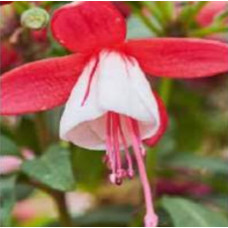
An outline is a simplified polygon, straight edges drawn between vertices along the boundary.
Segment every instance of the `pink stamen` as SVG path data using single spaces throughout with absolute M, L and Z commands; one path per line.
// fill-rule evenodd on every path
M 116 168 L 117 180 L 117 184 L 121 184 L 122 182 L 122 180 L 125 175 L 124 171 L 122 169 L 121 153 L 120 152 L 119 138 L 118 115 L 119 114 L 113 113 L 112 112 L 113 129 L 113 134 L 114 148 L 114 152 L 116 156 L 116 164 L 117 170 Z
M 128 149 L 127 143 L 121 126 L 120 118 L 118 115 L 118 125 L 121 138 L 123 146 L 124 146 L 125 155 L 128 165 L 128 169 L 127 173 L 129 178 L 133 178 L 134 174 L 133 164 L 130 153 Z
M 106 145 L 107 155 L 106 155 L 110 168 L 111 169 L 113 174 L 115 173 L 115 157 L 113 155 L 113 146 L 112 129 L 111 113 L 109 113 L 111 112 L 107 113 L 106 126 L 107 127 L 106 130 Z M 112 183 L 113 178 L 113 176 L 111 181 Z
M 131 134 L 133 147 L 139 170 L 140 177 L 143 185 L 144 194 L 146 207 L 146 214 L 144 218 L 145 226 L 148 227 L 156 227 L 158 223 L 158 218 L 154 211 L 153 205 L 152 201 L 153 203 L 152 195 L 148 178 L 146 172 L 145 166 L 142 154 L 140 149 L 140 145 L 138 142 L 137 132 L 135 131 L 137 123 L 135 120 L 128 118 L 127 117 L 128 124 L 129 122 L 129 127 L 131 127 Z
M 106 155 L 111 165 L 111 170 L 112 172 L 109 177 L 111 182 L 117 184 L 121 184 L 123 179 L 127 177 L 133 177 L 134 174 L 132 158 L 128 148 L 127 141 L 123 129 L 121 125 L 121 118 L 119 114 L 112 112 L 108 112 L 106 122 L 106 146 L 107 150 Z M 146 207 L 146 214 L 144 220 L 146 227 L 156 227 L 158 223 L 158 218 L 154 211 L 151 190 L 144 163 L 145 150 L 142 143 L 139 126 L 137 121 L 131 118 L 124 116 L 123 120 L 126 121 L 126 124 L 128 132 L 131 137 L 132 146 L 134 153 L 138 166 L 140 178 L 142 182 L 143 188 Z M 122 164 L 122 159 L 120 150 L 121 144 L 123 147 L 123 151 L 128 165 L 127 170 L 124 170 Z
M 134 121 L 134 123 L 132 127 L 133 127 L 135 133 L 135 137 L 136 137 L 139 148 L 142 155 L 144 156 L 146 155 L 146 151 L 141 140 L 140 132 L 138 122 L 136 121 Z
M 141 143 L 141 148 L 140 148 L 142 156 L 145 157 L 146 155 L 146 150 L 142 144 Z
M 99 61 L 99 57 L 97 57 L 95 63 L 89 76 L 89 80 L 87 86 L 85 94 L 82 101 L 81 106 L 84 106 L 86 101 L 87 100 L 89 95 L 92 82 L 93 77 L 97 68 Z

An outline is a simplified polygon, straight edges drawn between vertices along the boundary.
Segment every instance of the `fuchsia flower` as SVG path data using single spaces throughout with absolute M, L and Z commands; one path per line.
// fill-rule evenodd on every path
M 167 117 L 165 109 L 159 97 L 153 93 L 147 80 L 145 72 L 151 75 L 179 78 L 188 78 L 209 76 L 228 71 L 228 46 L 219 42 L 194 39 L 182 39 L 168 38 L 125 41 L 126 33 L 126 25 L 124 19 L 110 2 L 85 2 L 81 3 L 72 3 L 61 8 L 54 13 L 51 26 L 54 37 L 66 48 L 76 53 L 65 57 L 53 58 L 28 64 L 7 73 L 2 77 L 2 106 L 1 113 L 5 115 L 21 114 L 47 110 L 67 102 L 60 124 L 60 135 L 62 139 L 69 141 L 81 147 L 97 150 L 106 150 L 105 160 L 111 171 L 110 180 L 119 185 L 125 177 L 134 177 L 132 154 L 133 154 L 137 162 L 140 176 L 143 184 L 146 206 L 145 226 L 157 226 L 158 220 L 153 208 L 151 191 L 145 169 L 144 162 L 145 150 L 142 142 L 152 146 L 158 141 L 165 131 L 167 123 Z M 129 150 L 132 146 L 132 153 Z
M 225 11 L 228 7 L 228 2 L 226 1 L 209 1 L 206 6 L 204 6 L 197 17 L 197 20 L 200 25 L 204 27 L 207 26 L 208 26 L 213 22 L 214 18 L 220 14 L 221 13 Z

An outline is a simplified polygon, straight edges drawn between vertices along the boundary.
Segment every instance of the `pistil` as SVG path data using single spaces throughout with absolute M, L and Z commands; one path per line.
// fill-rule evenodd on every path
M 144 218 L 144 222 L 146 227 L 156 227 L 158 222 L 158 218 L 154 211 L 153 204 L 153 200 L 149 182 L 146 171 L 141 149 L 140 148 L 140 144 L 138 144 L 138 139 L 137 130 L 138 122 L 130 118 L 127 118 L 128 123 L 131 128 L 131 133 L 133 149 L 136 159 L 142 184 L 143 184 L 144 195 L 146 207 L 146 214 Z

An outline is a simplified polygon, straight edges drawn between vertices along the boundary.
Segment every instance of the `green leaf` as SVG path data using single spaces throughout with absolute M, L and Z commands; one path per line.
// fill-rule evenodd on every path
M 0 206 L 0 210 L 1 218 L 0 222 L 2 227 L 10 227 L 11 225 L 11 212 L 13 208 L 15 201 L 15 194 L 14 189 L 15 191 L 16 176 L 12 176 L 10 177 L 1 177 L 0 182 L 0 197 L 1 201 Z
M 192 30 L 189 34 L 190 36 L 199 37 L 203 37 L 215 34 L 222 33 L 227 33 L 228 31 L 228 26 L 220 25 L 213 25 L 215 24 L 212 25 L 204 28 Z
M 20 156 L 20 152 L 18 147 L 17 146 L 12 140 L 5 136 L 1 135 L 0 136 L 0 140 L 1 144 L 0 145 L 1 145 L 0 154 L 2 156 L 7 156 L 5 155 L 10 156 L 8 155 L 15 156 Z
M 72 159 L 74 170 L 74 171 L 77 175 L 77 183 L 88 190 L 94 190 L 103 181 L 104 175 L 104 174 L 107 170 L 105 166 L 102 161 L 103 155 L 104 157 L 104 152 L 102 151 L 95 151 L 83 149 L 78 147 L 74 147 L 73 150 L 72 155 Z
M 160 8 L 160 12 L 162 13 L 165 20 L 169 21 L 173 19 L 174 13 L 175 3 L 171 1 L 156 1 L 155 4 L 157 4 L 158 8 Z
M 172 158 L 168 159 L 167 158 L 168 165 L 176 167 L 181 167 L 193 169 L 204 169 L 210 172 L 215 173 L 228 175 L 227 161 L 223 161 L 222 159 L 215 157 L 204 157 L 193 154 L 187 153 L 179 153 L 175 155 L 172 155 Z
M 73 190 L 75 186 L 75 181 L 74 176 L 72 171 L 70 153 L 68 150 L 63 148 L 58 145 L 54 145 L 56 146 L 51 146 L 41 158 L 36 159 L 29 161 L 24 162 L 22 166 L 22 171 L 27 175 L 43 184 L 44 184 L 57 190 L 64 191 Z
M 181 198 L 177 198 L 165 197 L 161 201 L 164 208 L 170 215 L 173 221 L 175 227 L 227 227 L 228 225 L 228 221 L 225 216 L 218 212 L 217 212 L 210 210 L 204 206 L 189 200 Z
M 160 9 L 155 2 L 151 1 L 142 1 L 141 4 L 150 11 L 151 14 L 158 22 L 160 24 L 163 26 L 165 26 L 166 25 L 168 21 L 163 17 L 163 13 L 160 10 Z

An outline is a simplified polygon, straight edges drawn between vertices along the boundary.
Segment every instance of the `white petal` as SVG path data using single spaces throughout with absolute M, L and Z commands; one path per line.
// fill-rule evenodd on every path
M 89 79 L 89 77 L 96 60 L 92 60 L 85 69 L 74 88 L 68 101 L 63 115 L 61 120 L 60 129 L 60 135 L 62 139 L 70 141 L 79 146 L 91 149 L 105 149 L 106 129 L 106 112 L 111 111 L 131 117 L 138 120 L 142 139 L 152 136 L 157 130 L 160 123 L 158 108 L 156 101 L 153 95 L 149 84 L 144 74 L 140 68 L 136 60 L 132 58 L 126 58 L 115 52 L 102 52 L 99 57 L 100 60 L 93 78 L 89 95 L 84 106 L 81 105 L 84 97 Z M 130 144 L 128 131 L 125 125 L 123 124 L 124 131 L 128 142 Z
M 99 108 L 98 101 L 97 80 L 98 78 L 96 72 L 93 78 L 90 90 L 89 96 L 84 105 L 82 105 L 83 99 L 85 95 L 89 79 L 90 74 L 95 64 L 96 60 L 92 60 L 86 67 L 72 91 L 69 99 L 66 104 L 66 105 L 60 124 L 60 137 L 64 140 L 72 142 L 77 145 L 84 147 L 91 148 L 97 147 L 99 150 L 99 142 L 103 144 L 103 140 L 100 139 L 99 133 L 101 130 L 95 125 L 90 123 L 96 119 L 103 115 L 106 111 Z
M 159 121 L 159 117 L 157 103 L 152 93 L 149 83 L 146 78 L 143 72 L 134 58 L 127 59 L 115 52 L 111 52 L 102 55 L 101 60 L 99 67 L 98 92 L 99 90 L 99 104 L 104 110 L 108 110 L 127 115 L 141 121 L 151 122 L 156 117 L 155 121 Z

